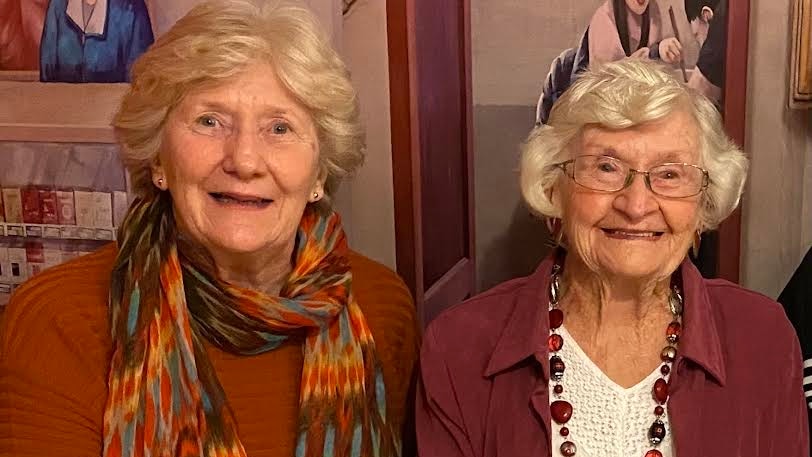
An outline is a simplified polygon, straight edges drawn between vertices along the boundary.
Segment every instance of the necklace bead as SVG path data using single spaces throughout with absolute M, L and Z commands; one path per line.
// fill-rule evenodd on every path
M 657 445 L 662 442 L 666 435 L 666 431 L 664 423 L 660 419 L 656 419 L 652 424 L 648 432 L 649 440 L 653 445 Z
M 566 457 L 571 457 L 576 455 L 577 450 L 576 446 L 573 442 L 569 441 L 565 441 L 560 447 L 561 454 Z
M 557 356 L 553 356 L 550 360 L 550 369 L 551 377 L 556 381 L 560 381 L 563 377 L 564 372 L 566 367 L 562 359 Z
M 564 319 L 563 313 L 560 309 L 554 308 L 549 311 L 550 329 L 556 329 L 560 327 L 563 323 L 563 317 Z
M 668 389 L 668 385 L 664 378 L 659 378 L 655 383 L 653 387 L 653 397 L 658 403 L 663 404 L 667 401 L 669 394 Z
M 662 362 L 663 361 L 669 363 L 673 362 L 675 360 L 676 356 L 676 348 L 672 346 L 667 346 L 662 350 L 661 355 Z
M 561 400 L 556 400 L 551 405 L 551 416 L 556 423 L 560 424 L 564 424 L 568 422 L 572 416 L 573 409 L 571 404 L 569 402 Z
M 548 338 L 548 348 L 550 352 L 556 352 L 560 350 L 563 346 L 564 341 L 562 336 L 558 334 L 551 334 Z
M 681 325 L 678 321 L 674 321 L 669 324 L 666 330 L 666 337 L 668 341 L 672 344 L 678 342 L 681 331 Z

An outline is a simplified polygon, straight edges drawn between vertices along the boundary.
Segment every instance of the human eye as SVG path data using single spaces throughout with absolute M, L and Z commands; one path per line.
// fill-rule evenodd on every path
M 664 166 L 657 167 L 650 173 L 653 174 L 655 178 L 663 180 L 678 180 L 683 179 L 686 173 L 685 172 L 684 167 L 677 165 L 662 165 Z
M 622 165 L 616 160 L 609 157 L 600 156 L 598 157 L 594 157 L 592 163 L 591 168 L 598 172 L 605 173 L 616 173 L 622 170 Z
M 205 114 L 196 118 L 195 121 L 196 125 L 206 128 L 215 128 L 223 124 L 213 115 L 209 114 Z
M 283 121 L 275 121 L 271 123 L 270 130 L 272 134 L 277 135 L 285 135 L 291 133 L 292 129 L 290 123 Z

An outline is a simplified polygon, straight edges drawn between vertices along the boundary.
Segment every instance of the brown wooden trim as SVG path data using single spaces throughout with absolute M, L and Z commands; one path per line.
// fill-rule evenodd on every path
M 468 250 L 467 254 L 473 266 L 470 277 L 471 282 L 469 290 L 473 292 L 476 288 L 476 243 L 475 192 L 474 141 L 473 107 L 474 103 L 472 85 L 472 62 L 473 56 L 472 51 L 471 0 L 463 0 L 462 12 L 463 36 L 463 45 L 462 54 L 464 61 L 462 74 L 465 79 L 465 91 L 463 99 L 463 110 L 466 117 L 464 147 L 466 154 L 467 173 L 465 177 L 467 188 L 468 232 Z
M 745 148 L 747 81 L 748 41 L 750 0 L 729 0 L 727 7 L 727 33 L 724 106 L 724 123 L 728 134 L 740 147 Z M 737 209 L 719 226 L 719 251 L 717 273 L 719 277 L 734 282 L 738 282 L 741 254 L 741 210 Z
M 416 106 L 416 73 L 413 67 L 415 61 L 413 36 L 414 28 L 413 20 L 414 14 L 412 0 L 388 0 L 387 5 L 387 24 L 389 67 L 392 158 L 396 247 L 396 265 L 398 274 L 403 278 L 413 295 L 416 303 L 421 303 L 424 292 L 423 288 L 422 259 L 422 236 L 419 230 L 421 217 L 419 210 L 420 194 L 419 154 L 412 154 L 413 149 L 419 148 L 419 142 Z
M 422 313 L 419 317 L 425 329 L 425 324 L 430 322 L 441 311 L 465 299 L 474 289 L 475 264 L 472 259 L 462 258 L 437 281 L 433 284 L 425 294 L 425 299 Z

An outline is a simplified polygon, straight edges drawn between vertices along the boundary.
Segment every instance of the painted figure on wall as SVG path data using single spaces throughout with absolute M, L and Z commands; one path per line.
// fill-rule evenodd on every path
M 720 0 L 716 2 L 706 1 L 695 1 L 690 3 L 702 3 L 700 11 L 704 11 L 706 19 L 706 24 L 699 23 L 697 30 L 706 30 L 705 37 L 702 42 L 700 51 L 696 66 L 689 79 L 688 85 L 696 89 L 715 102 L 717 106 L 721 106 L 725 75 L 726 43 L 727 36 L 726 29 L 726 0 Z M 690 1 L 686 0 L 686 13 L 690 12 L 687 8 Z
M 674 0 L 605 0 L 594 12 L 578 46 L 564 51 L 553 61 L 544 83 L 537 107 L 536 122 L 545 124 L 554 103 L 578 76 L 592 63 L 612 61 L 628 58 L 637 58 L 658 60 L 674 66 L 675 70 L 683 57 L 683 44 L 675 36 L 667 12 Z M 725 0 L 684 0 L 684 8 L 693 36 L 699 47 L 703 45 L 714 23 L 724 28 L 724 21 L 719 19 L 718 6 Z M 709 90 L 701 90 L 707 94 Z
M 38 69 L 39 63 L 39 51 L 45 15 L 48 7 L 48 0 L 0 0 L 0 71 L 34 71 Z
M 703 45 L 708 35 L 710 25 L 716 15 L 716 11 L 720 4 L 720 0 L 685 0 L 685 10 L 687 18 L 691 26 L 692 33 L 700 47 Z
M 594 13 L 587 32 L 588 36 L 590 63 L 596 63 L 619 60 L 626 57 L 660 59 L 668 63 L 674 63 L 679 60 L 681 47 L 676 37 L 663 38 L 663 24 L 658 6 L 655 0 L 606 0 Z
M 113 83 L 129 81 L 129 69 L 138 56 L 150 46 L 154 39 L 147 8 L 143 0 L 51 0 L 46 16 L 40 50 L 40 79 L 44 82 L 80 82 Z

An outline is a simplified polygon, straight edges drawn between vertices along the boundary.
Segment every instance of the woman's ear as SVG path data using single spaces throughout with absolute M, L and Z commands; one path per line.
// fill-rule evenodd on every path
M 324 198 L 325 193 L 324 188 L 324 181 L 320 176 L 314 183 L 311 189 L 308 201 L 312 203 L 316 202 Z
M 164 168 L 160 164 L 158 160 L 156 159 L 151 166 L 151 175 L 153 183 L 158 189 L 162 190 L 166 190 L 167 188 L 166 176 Z
M 552 186 L 547 190 L 547 196 L 550 202 L 557 212 L 557 216 L 561 216 L 562 209 L 561 204 L 562 201 L 561 196 L 562 189 L 561 191 L 560 179 L 556 179 Z

